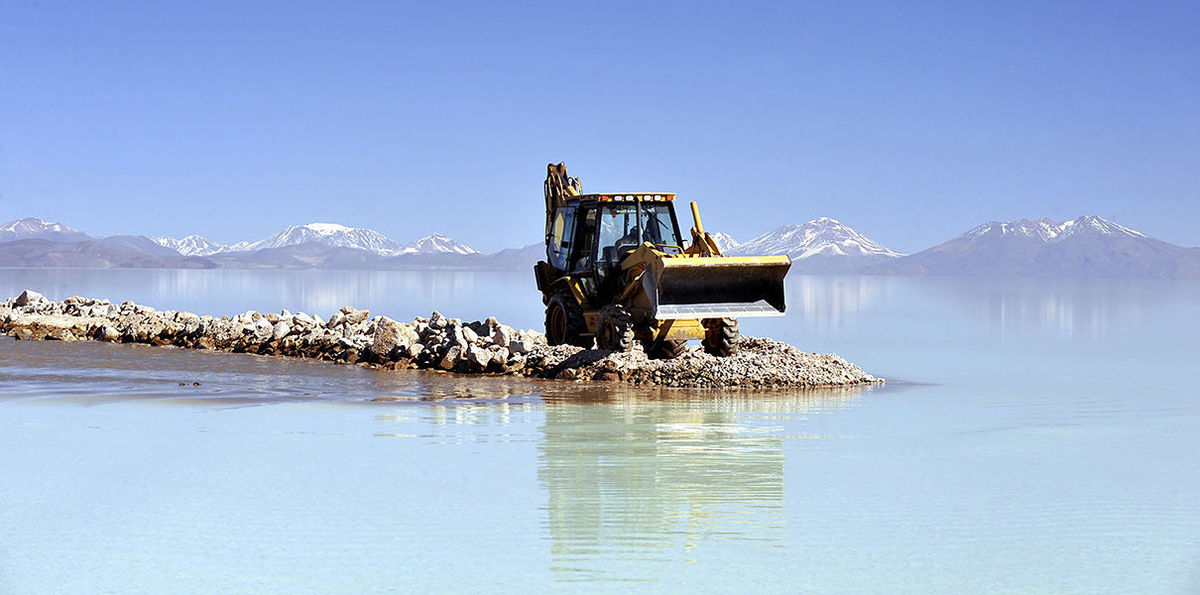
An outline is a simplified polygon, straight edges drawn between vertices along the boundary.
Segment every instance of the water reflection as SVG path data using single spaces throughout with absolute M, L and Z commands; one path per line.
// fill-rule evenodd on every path
M 558 581 L 657 581 L 656 565 L 682 557 L 689 562 L 712 555 L 705 544 L 753 540 L 766 547 L 782 545 L 787 540 L 787 515 L 784 502 L 785 433 L 779 423 L 780 415 L 801 416 L 849 405 L 859 390 L 747 395 L 709 394 L 681 398 L 676 394 L 597 390 L 547 395 L 537 478 L 547 494 L 546 521 L 551 542 L 552 569 Z M 620 568 L 620 577 L 605 571 Z
M 792 275 L 787 280 L 788 316 L 781 319 L 747 319 L 743 325 L 745 332 L 807 342 L 814 337 L 844 341 L 852 336 L 873 342 L 880 336 L 912 332 L 904 327 L 910 319 L 946 320 L 944 312 L 958 313 L 960 321 L 993 335 L 1026 334 L 1067 339 L 1093 339 L 1124 331 L 1135 331 L 1162 311 L 1200 300 L 1200 283 L 1193 281 L 1074 279 L 1009 279 Z M 204 314 L 234 314 L 249 310 L 301 310 L 324 317 L 346 304 L 405 319 L 438 310 L 464 319 L 481 319 L 493 315 L 520 328 L 540 328 L 543 315 L 540 296 L 526 271 L 162 270 L 63 269 L 0 269 L 0 298 L 14 295 L 29 287 L 56 299 L 79 295 L 138 301 L 162 309 L 188 310 Z
M 1113 333 L 1136 331 L 1152 316 L 1176 305 L 1192 305 L 1200 296 L 1200 284 L 1185 281 L 1082 279 L 934 279 L 909 280 L 918 288 L 950 303 L 955 310 L 964 314 L 996 335 L 1040 335 L 1070 340 L 1104 338 Z
M 890 277 L 835 276 L 790 276 L 786 283 L 788 314 L 791 318 L 801 318 L 808 329 L 830 331 L 856 323 L 864 311 L 877 305 L 894 287 L 898 279 Z
M 160 270 L 117 269 L 0 269 L 0 296 L 8 297 L 30 287 L 56 300 L 76 295 L 135 301 L 162 309 L 185 310 L 212 315 L 235 314 L 251 309 L 266 311 L 285 309 L 327 316 L 342 306 L 351 305 L 400 318 L 427 315 L 435 308 L 451 316 L 482 319 L 492 314 L 528 328 L 540 324 L 540 300 L 529 274 L 510 271 L 349 271 L 327 270 Z

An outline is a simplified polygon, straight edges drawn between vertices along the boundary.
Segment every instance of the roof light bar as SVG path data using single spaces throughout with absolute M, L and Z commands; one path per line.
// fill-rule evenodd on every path
M 601 195 L 594 195 L 599 202 L 634 202 L 638 200 L 653 202 L 669 202 L 675 200 L 675 193 L 652 193 L 642 194 L 623 194 Z

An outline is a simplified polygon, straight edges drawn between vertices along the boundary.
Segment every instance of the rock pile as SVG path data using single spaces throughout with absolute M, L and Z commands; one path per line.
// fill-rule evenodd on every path
M 696 347 L 674 360 L 652 360 L 638 347 L 626 353 L 547 345 L 543 334 L 533 330 L 518 330 L 491 319 L 469 322 L 435 313 L 403 323 L 346 306 L 325 320 L 300 312 L 262 313 L 251 311 L 232 317 L 201 316 L 188 312 L 162 311 L 129 302 L 114 304 L 107 300 L 73 297 L 56 303 L 33 291 L 27 291 L 0 304 L 0 331 L 24 340 L 94 340 L 311 358 L 395 369 L 432 369 L 463 373 L 509 374 L 580 381 L 593 380 L 671 387 L 783 387 L 848 386 L 883 382 L 837 356 L 806 353 L 788 345 L 761 338 L 743 338 L 737 355 L 717 359 Z

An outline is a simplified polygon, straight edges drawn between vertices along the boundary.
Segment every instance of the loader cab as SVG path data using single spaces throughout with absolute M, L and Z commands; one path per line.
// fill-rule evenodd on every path
M 652 243 L 659 249 L 666 253 L 679 253 L 683 250 L 679 231 L 672 204 L 672 202 L 644 202 L 640 205 L 640 227 L 638 221 L 639 213 L 638 205 L 633 202 L 615 202 L 603 203 L 600 209 L 600 226 L 597 242 L 597 253 L 601 262 L 607 267 L 616 266 L 623 257 L 639 245 L 638 234 L 640 228 L 642 241 Z
M 591 295 L 613 289 L 620 280 L 620 261 L 639 246 L 639 231 L 642 241 L 651 243 L 667 254 L 683 252 L 682 240 L 673 206 L 673 195 L 646 194 L 642 195 L 588 195 L 557 208 L 553 216 L 547 238 L 547 262 L 558 275 L 570 275 L 582 280 Z

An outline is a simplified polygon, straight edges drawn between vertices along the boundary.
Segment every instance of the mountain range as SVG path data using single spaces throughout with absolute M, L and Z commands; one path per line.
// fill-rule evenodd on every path
M 1061 222 L 1044 219 L 1033 221 L 1026 219 L 1008 222 L 988 222 L 946 242 L 914 254 L 862 269 L 867 274 L 903 274 L 955 276 L 1090 277 L 1200 278 L 1200 248 L 1186 248 L 1153 238 L 1143 233 L 1096 216 L 1085 216 Z
M 308 243 L 312 243 L 335 248 L 347 248 L 366 251 L 384 257 L 396 256 L 404 254 L 479 254 L 477 250 L 437 233 L 424 237 L 406 245 L 401 244 L 372 229 L 353 228 L 333 223 L 312 223 L 304 225 L 292 225 L 273 235 L 255 242 L 243 241 L 227 247 L 197 235 L 190 235 L 180 239 L 165 237 L 151 237 L 152 242 L 187 256 L 210 256 L 223 253 L 244 253 L 283 248 Z
M 403 244 L 390 239 L 376 231 L 330 223 L 315 223 L 289 226 L 277 233 L 257 241 L 245 241 L 226 246 L 197 235 L 180 238 L 118 235 L 98 238 L 59 223 L 53 223 L 34 218 L 25 218 L 0 225 L 0 266 L 43 267 L 200 268 L 416 268 L 436 266 L 491 266 L 488 258 L 469 246 L 437 233 Z
M 890 249 L 832 218 L 822 217 L 798 225 L 783 225 L 741 244 L 727 233 L 711 232 L 715 241 L 726 255 L 786 254 L 793 260 L 793 272 L 808 274 L 882 274 L 975 276 L 1200 277 L 1200 248 L 1187 248 L 1168 243 L 1100 217 L 1088 216 L 1061 222 L 1044 219 L 986 223 L 942 244 L 907 256 Z M 0 267 L 257 268 L 406 269 L 419 268 L 524 269 L 545 256 L 541 242 L 486 255 L 465 244 L 436 233 L 403 245 L 376 231 L 326 222 L 289 226 L 267 238 L 224 245 L 193 234 L 182 238 L 131 236 L 94 237 L 65 225 L 27 218 L 0 224 Z

